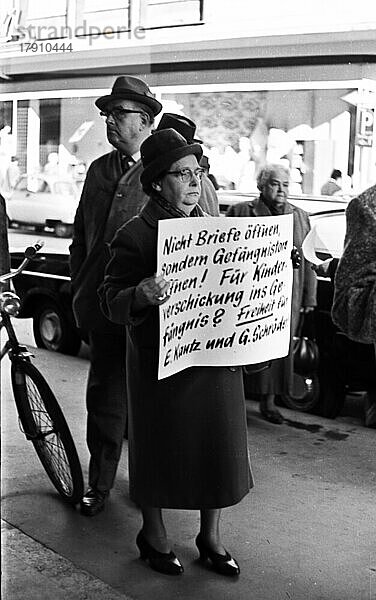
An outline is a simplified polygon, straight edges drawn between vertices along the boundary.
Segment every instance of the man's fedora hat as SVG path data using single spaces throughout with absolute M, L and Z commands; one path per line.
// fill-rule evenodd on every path
M 95 103 L 100 110 L 104 110 L 111 101 L 120 99 L 136 101 L 144 105 L 153 116 L 155 116 L 161 112 L 162 108 L 161 104 L 154 96 L 145 82 L 138 78 L 130 76 L 119 76 L 115 81 L 112 88 L 111 94 L 103 96 L 97 99 Z
M 169 128 L 173 128 L 179 133 L 190 143 L 202 143 L 202 140 L 194 139 L 195 134 L 196 130 L 196 124 L 192 120 L 185 116 L 172 113 L 164 113 L 161 118 L 157 128 L 157 130 L 161 130 Z
M 140 148 L 141 154 L 141 158 L 144 169 L 140 177 L 141 182 L 146 193 L 150 192 L 150 184 L 157 179 L 160 174 L 169 169 L 172 163 L 184 157 L 192 154 L 196 156 L 198 163 L 202 156 L 202 147 L 198 144 L 189 144 L 185 138 L 172 128 L 156 130 L 154 134 L 145 139 Z

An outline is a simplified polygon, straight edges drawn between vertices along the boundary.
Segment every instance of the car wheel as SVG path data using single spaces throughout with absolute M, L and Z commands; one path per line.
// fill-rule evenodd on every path
M 319 379 L 316 373 L 309 376 L 304 376 L 294 373 L 293 388 L 291 394 L 281 395 L 282 402 L 289 408 L 303 412 L 311 412 L 318 404 L 320 392 Z
M 77 330 L 63 311 L 58 305 L 51 301 L 42 305 L 33 316 L 33 329 L 35 341 L 38 347 L 47 349 L 51 351 L 59 352 L 71 355 L 76 355 L 80 348 L 82 342 Z
M 54 230 L 55 234 L 57 237 L 66 238 L 71 236 L 73 231 L 73 229 L 72 225 L 70 225 L 62 223 L 59 223 L 54 226 Z

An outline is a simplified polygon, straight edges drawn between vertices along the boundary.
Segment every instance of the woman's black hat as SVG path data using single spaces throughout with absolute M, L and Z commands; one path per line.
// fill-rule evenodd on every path
M 196 130 L 196 124 L 192 120 L 187 117 L 173 113 L 164 113 L 161 118 L 157 127 L 157 131 L 169 128 L 175 129 L 179 133 L 190 143 L 202 143 L 202 140 L 196 139 L 194 138 Z
M 189 144 L 186 139 L 175 130 L 171 128 L 168 129 L 157 130 L 145 140 L 141 145 L 141 158 L 144 169 L 140 177 L 141 182 L 145 190 L 149 189 L 150 184 L 158 178 L 158 176 L 170 167 L 172 163 L 188 155 L 195 155 L 199 163 L 202 156 L 202 147 L 198 144 Z

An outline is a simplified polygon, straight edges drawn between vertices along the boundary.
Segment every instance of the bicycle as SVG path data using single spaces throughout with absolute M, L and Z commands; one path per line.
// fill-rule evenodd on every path
M 30 359 L 35 356 L 25 347 L 19 344 L 11 319 L 12 316 L 16 316 L 20 308 L 20 298 L 11 291 L 2 291 L 0 295 L 0 331 L 5 328 L 8 338 L 0 352 L 0 362 L 7 353 L 11 362 L 11 381 L 14 398 L 18 413 L 20 428 L 27 440 L 31 441 L 48 476 L 60 495 L 70 504 L 77 504 L 83 496 L 83 477 L 80 462 L 72 436 L 62 411 L 54 394 L 46 380 Z M 38 242 L 34 246 L 26 248 L 23 261 L 15 271 L 0 276 L 0 284 L 12 279 L 22 272 L 30 261 L 44 244 Z

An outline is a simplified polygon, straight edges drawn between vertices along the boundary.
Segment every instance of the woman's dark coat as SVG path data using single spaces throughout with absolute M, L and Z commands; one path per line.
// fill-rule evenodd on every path
M 338 265 L 335 277 L 335 289 L 332 312 L 334 322 L 352 339 L 366 343 L 376 343 L 376 184 L 349 203 L 346 213 L 347 228 L 345 242 L 344 251 Z
M 293 284 L 291 314 L 291 339 L 296 332 L 301 307 L 316 306 L 317 302 L 316 298 L 317 282 L 316 276 L 309 263 L 304 257 L 302 250 L 302 244 L 310 229 L 309 217 L 306 212 L 287 202 L 286 201 L 285 214 L 293 214 L 293 243 L 298 249 L 302 258 L 300 268 L 293 271 Z M 293 379 L 293 358 L 290 345 L 290 352 L 287 357 L 273 361 L 271 368 L 253 376 L 251 386 L 253 393 L 258 394 L 269 394 L 290 393 Z M 261 197 L 251 201 L 239 203 L 229 208 L 226 216 L 238 217 L 242 216 L 249 217 L 260 217 L 273 215 Z
M 134 501 L 143 506 L 192 509 L 225 507 L 239 502 L 253 484 L 248 461 L 246 418 L 241 368 L 235 367 L 191 367 L 158 382 L 157 378 L 159 339 L 158 307 L 151 307 L 134 317 L 131 312 L 131 306 L 137 284 L 143 279 L 154 274 L 157 266 L 157 242 L 158 220 L 171 218 L 168 212 L 151 199 L 139 215 L 123 226 L 117 233 L 111 245 L 112 257 L 108 265 L 104 284 L 100 293 L 104 312 L 114 322 L 126 324 L 128 333 L 127 364 L 129 403 L 129 461 L 130 495 Z

